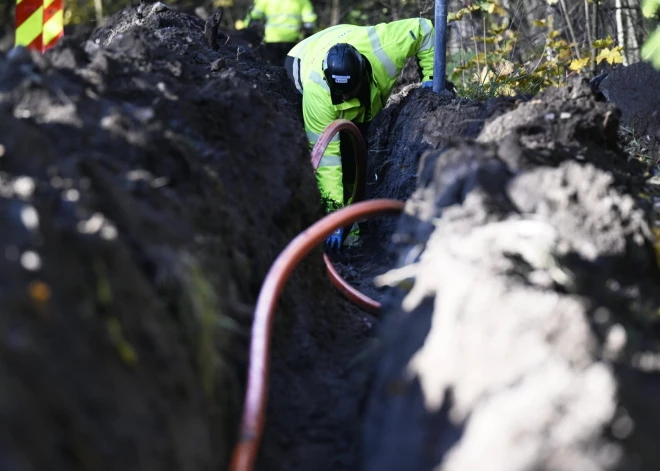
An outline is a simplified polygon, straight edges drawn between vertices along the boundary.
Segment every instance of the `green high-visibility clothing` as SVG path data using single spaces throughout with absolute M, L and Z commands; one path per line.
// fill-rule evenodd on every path
M 296 42 L 301 39 L 301 30 L 303 25 L 311 29 L 315 24 L 317 17 L 310 0 L 255 0 L 254 6 L 248 14 L 247 23 L 249 24 L 250 20 L 258 20 L 265 21 L 264 42 L 269 43 L 277 43 Z
M 305 130 L 309 140 L 311 149 L 324 129 L 335 119 L 344 118 L 359 124 L 370 121 L 384 106 L 399 75 L 409 57 L 417 56 L 423 73 L 423 81 L 431 80 L 433 72 L 434 40 L 434 28 L 430 20 L 422 18 L 413 18 L 370 26 L 338 25 L 319 32 L 296 45 L 288 54 L 295 62 L 294 71 L 296 86 L 303 95 L 303 114 Z M 355 47 L 371 64 L 372 72 L 370 84 L 370 110 L 366 109 L 357 98 L 334 105 L 332 101 L 328 85 L 324 79 L 322 63 L 329 49 L 337 43 L 348 43 Z M 330 203 L 327 209 L 332 210 L 343 206 L 343 188 L 339 136 L 337 135 L 326 149 L 316 175 L 321 196 Z

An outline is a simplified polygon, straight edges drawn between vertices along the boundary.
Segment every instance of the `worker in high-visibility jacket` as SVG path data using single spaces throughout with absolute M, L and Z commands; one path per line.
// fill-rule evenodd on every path
M 303 97 L 302 107 L 305 130 L 312 148 L 323 131 L 334 119 L 344 118 L 356 123 L 369 123 L 383 108 L 401 71 L 409 57 L 416 56 L 422 71 L 422 87 L 431 89 L 434 59 L 434 26 L 427 18 L 413 18 L 370 26 L 338 25 L 319 32 L 299 43 L 289 52 L 284 64 L 289 76 Z M 316 176 L 319 190 L 327 212 L 338 209 L 349 203 L 344 191 L 342 161 L 340 150 L 340 139 L 337 135 L 328 146 L 321 160 Z M 338 248 L 345 242 L 344 231 L 340 229 L 326 240 L 326 245 Z M 354 229 L 351 234 L 357 236 Z
M 273 64 L 282 65 L 288 51 L 300 40 L 311 35 L 316 25 L 317 17 L 310 0 L 255 0 L 253 7 L 248 13 L 246 20 L 246 26 L 263 23 L 264 31 L 263 43 L 264 51 L 264 57 Z

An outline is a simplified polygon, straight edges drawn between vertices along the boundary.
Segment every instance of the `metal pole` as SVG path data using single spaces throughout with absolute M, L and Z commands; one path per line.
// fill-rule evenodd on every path
M 435 0 L 435 33 L 434 56 L 433 91 L 438 95 L 445 87 L 446 61 L 446 40 L 447 18 L 447 0 Z

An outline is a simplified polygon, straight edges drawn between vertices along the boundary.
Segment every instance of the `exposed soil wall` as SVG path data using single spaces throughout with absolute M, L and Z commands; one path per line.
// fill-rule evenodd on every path
M 0 57 L 0 294 L 3 313 L 0 320 L 0 468 L 10 470 L 48 469 L 53 470 L 218 470 L 226 465 L 236 434 L 241 407 L 252 309 L 265 274 L 279 252 L 294 237 L 318 218 L 320 207 L 300 115 L 300 97 L 281 69 L 263 66 L 231 41 L 216 51 L 207 48 L 200 19 L 171 11 L 158 2 L 124 10 L 86 41 L 69 36 L 44 57 L 16 49 Z M 348 367 L 368 331 L 368 324 L 332 293 L 317 252 L 298 270 L 282 298 L 274 335 L 271 401 L 263 450 L 264 469 L 277 462 L 280 469 L 347 469 L 352 463 L 358 423 L 356 415 L 363 375 L 350 382 Z M 339 339 L 337 351 L 327 348 Z
M 367 176 L 367 198 L 391 198 L 403 200 L 408 199 L 415 189 L 420 159 L 426 151 L 444 148 L 455 139 L 462 137 L 475 138 L 482 128 L 487 118 L 496 116 L 512 108 L 517 100 L 506 98 L 500 98 L 485 103 L 435 95 L 431 90 L 419 88 L 419 84 L 405 85 L 398 93 L 391 96 L 387 106 L 374 120 L 370 127 L 368 145 L 370 155 Z M 383 244 L 390 237 L 394 229 L 393 220 L 377 220 L 369 224 L 370 233 L 376 233 Z
M 622 113 L 621 122 L 625 132 L 639 143 L 638 147 L 642 150 L 652 151 L 657 159 L 660 146 L 660 97 L 658 96 L 656 84 L 660 81 L 660 71 L 654 69 L 649 62 L 639 62 L 626 67 L 620 66 L 609 71 L 604 77 L 600 77 L 596 80 L 598 89 L 608 101 L 615 103 Z
M 647 214 L 626 191 L 641 182 L 641 171 L 616 148 L 618 113 L 614 106 L 596 101 L 586 83 L 578 80 L 560 90 L 551 90 L 487 123 L 475 141 L 454 142 L 445 152 L 429 151 L 422 158 L 416 188 L 395 236 L 399 249 L 398 268 L 379 278 L 380 283 L 399 287 L 401 305 L 390 309 L 382 329 L 382 344 L 375 356 L 375 378 L 365 421 L 364 470 L 591 469 L 653 470 L 658 468 L 658 454 L 646 435 L 658 421 L 656 402 L 660 377 L 643 357 L 657 358 L 657 286 L 660 281 Z

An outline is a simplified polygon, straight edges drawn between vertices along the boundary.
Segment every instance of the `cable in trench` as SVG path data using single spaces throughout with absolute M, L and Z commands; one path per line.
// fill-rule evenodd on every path
M 367 150 L 361 133 L 354 123 L 345 119 L 337 119 L 330 123 L 324 130 L 319 137 L 311 152 L 311 158 L 314 174 L 316 172 L 327 147 L 339 132 L 346 131 L 351 141 L 355 156 L 356 171 L 355 176 L 355 183 L 350 201 L 352 204 L 363 200 L 365 195 L 367 160 Z M 333 267 L 329 257 L 324 252 L 323 259 L 329 276 L 334 286 L 350 301 L 365 311 L 376 314 L 380 311 L 381 305 L 376 301 L 363 294 L 346 282 Z M 350 231 L 349 226 L 344 231 Z
M 369 217 L 386 214 L 398 215 L 403 211 L 405 202 L 389 199 L 379 199 L 368 201 L 355 201 L 363 198 L 366 169 L 366 149 L 359 130 L 352 122 L 345 120 L 336 120 L 327 127 L 319 138 L 312 152 L 312 163 L 316 172 L 324 150 L 335 134 L 342 130 L 349 131 L 356 153 L 356 184 L 353 191 L 352 204 L 328 215 L 311 226 L 292 240 L 276 259 L 266 276 L 258 297 L 252 326 L 247 387 L 241 424 L 239 440 L 234 449 L 230 467 L 230 471 L 253 471 L 264 427 L 269 369 L 270 334 L 277 301 L 287 280 L 299 262 L 315 247 L 321 243 L 337 229 Z M 336 273 L 325 253 L 324 260 L 333 283 L 352 301 L 372 311 L 380 309 L 380 305 L 353 288 Z

